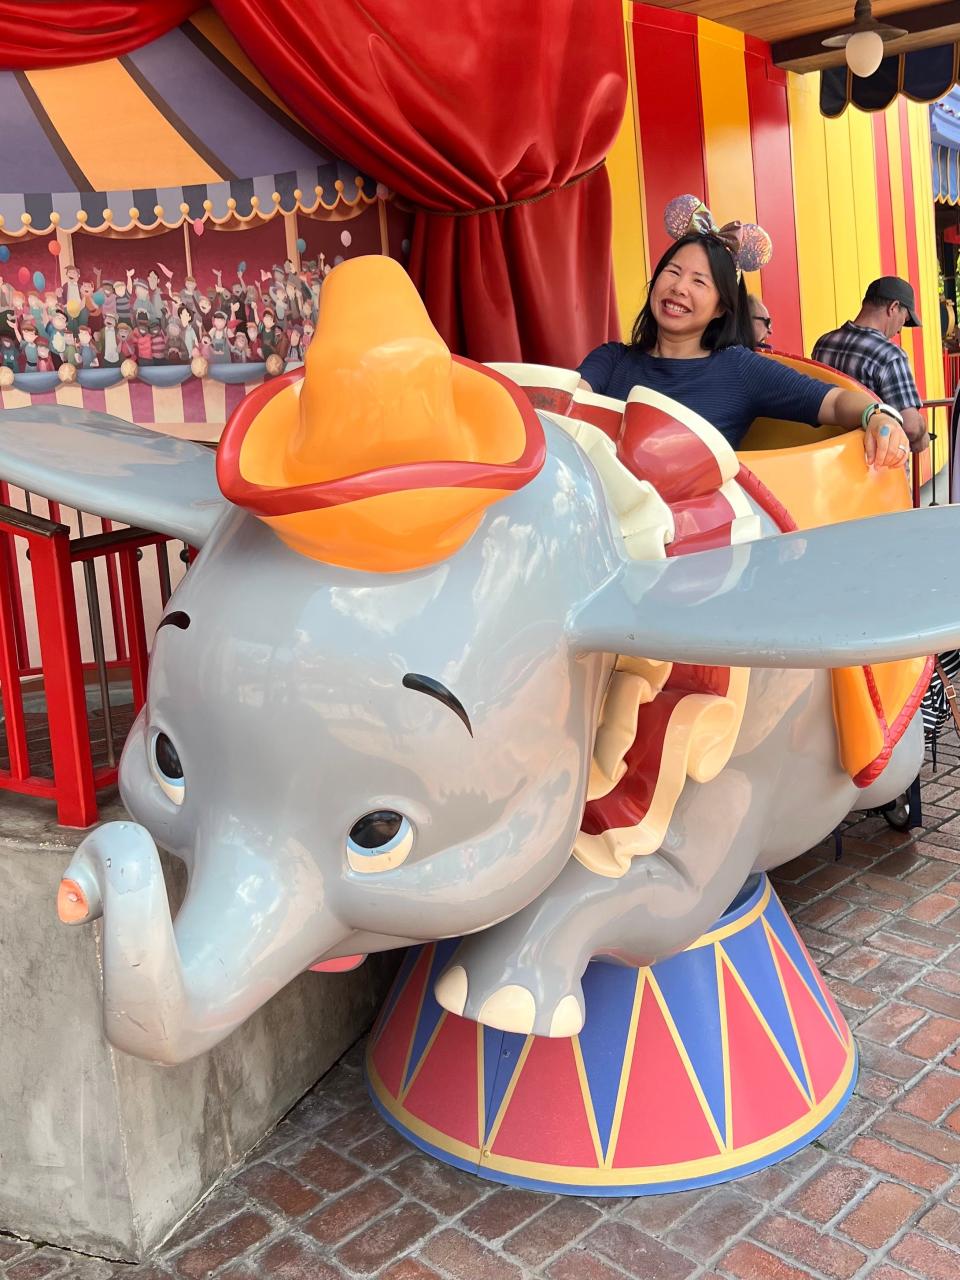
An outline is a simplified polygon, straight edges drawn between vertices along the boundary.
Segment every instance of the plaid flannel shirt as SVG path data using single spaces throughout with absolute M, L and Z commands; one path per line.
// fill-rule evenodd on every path
M 838 329 L 825 334 L 818 339 L 812 354 L 814 360 L 839 370 L 856 379 L 882 401 L 900 410 L 910 407 L 919 409 L 922 405 L 906 353 L 877 330 L 847 321 Z

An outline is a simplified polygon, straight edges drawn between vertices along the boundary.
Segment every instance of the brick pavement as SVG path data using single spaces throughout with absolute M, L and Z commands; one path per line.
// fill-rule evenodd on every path
M 202 1205 L 149 1264 L 120 1266 L 0 1236 L 1 1280 L 177 1280 L 274 1278 L 281 1280 L 616 1280 L 917 1280 L 960 1280 L 960 748 L 953 742 L 941 746 L 939 768 L 925 767 L 925 829 L 905 836 L 873 817 L 848 826 L 843 863 L 834 864 L 831 842 L 793 861 L 775 876 L 779 891 L 857 1035 L 863 1061 L 857 1092 L 842 1117 L 820 1140 L 789 1160 L 741 1181 L 708 1190 L 633 1200 L 552 1197 L 490 1184 L 421 1156 L 382 1122 L 367 1101 L 360 1070 L 362 1046 L 356 1046 Z

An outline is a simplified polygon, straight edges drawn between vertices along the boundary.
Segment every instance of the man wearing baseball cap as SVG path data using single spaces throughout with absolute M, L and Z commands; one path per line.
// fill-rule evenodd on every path
M 905 351 L 891 340 L 905 327 L 920 326 L 913 288 L 907 281 L 895 276 L 885 276 L 873 281 L 868 287 L 856 318 L 821 336 L 813 349 L 813 359 L 842 371 L 860 382 L 877 397 L 880 409 L 893 412 L 900 418 L 913 452 L 921 452 L 927 445 L 926 425 L 919 411 L 922 404 Z

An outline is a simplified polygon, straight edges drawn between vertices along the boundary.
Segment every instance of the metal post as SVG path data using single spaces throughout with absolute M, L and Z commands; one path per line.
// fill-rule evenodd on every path
M 145 700 L 146 694 L 148 659 L 148 649 L 144 618 L 138 563 L 139 550 L 134 547 L 126 547 L 119 552 L 120 568 L 126 623 L 127 644 L 129 655 L 134 712 L 138 713 Z
M 32 539 L 32 565 L 39 636 L 59 820 L 64 826 L 87 827 L 97 820 L 97 813 L 75 601 L 67 529 L 63 528 L 55 536 Z
M 167 550 L 168 543 L 164 541 L 156 544 L 161 601 L 164 608 L 172 593 L 170 571 Z
M 97 586 L 95 561 L 86 559 L 83 564 L 83 568 L 94 656 L 96 665 L 106 734 L 107 762 L 110 767 L 115 766 L 116 762 L 112 719 L 109 696 L 109 687 Z

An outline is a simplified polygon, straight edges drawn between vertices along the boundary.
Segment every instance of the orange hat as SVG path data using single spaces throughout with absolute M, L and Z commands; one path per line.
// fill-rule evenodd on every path
M 451 354 L 431 322 L 412 282 L 398 262 L 382 255 L 352 259 L 335 268 L 324 281 L 319 321 L 303 369 L 266 384 L 247 396 L 227 422 L 218 451 L 217 476 L 224 497 L 262 518 L 295 551 L 332 564 L 375 572 L 400 572 L 433 563 L 456 552 L 474 532 L 488 506 L 531 481 L 544 465 L 546 446 L 541 424 L 521 388 L 491 370 Z

